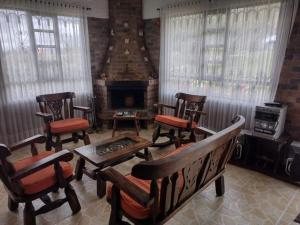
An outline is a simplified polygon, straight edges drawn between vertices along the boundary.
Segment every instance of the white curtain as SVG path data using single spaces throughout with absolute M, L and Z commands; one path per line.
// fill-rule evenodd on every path
M 176 4 L 168 5 L 161 10 L 161 41 L 160 74 L 160 101 L 171 104 L 174 102 L 174 96 L 176 92 L 185 92 L 193 94 L 206 95 L 208 99 L 204 109 L 208 114 L 203 124 L 214 130 L 220 130 L 229 124 L 232 117 L 237 114 L 243 114 L 246 118 L 246 129 L 250 127 L 254 106 L 274 99 L 283 62 L 287 44 L 298 2 L 294 0 L 255 0 L 257 1 L 215 0 L 211 2 L 207 1 L 189 2 L 182 1 Z
M 40 0 L 34 4 L 35 1 L 0 1 L 0 62 L 1 60 L 0 77 L 0 143 L 4 143 L 9 144 L 38 133 L 42 132 L 42 123 L 41 119 L 36 117 L 35 113 L 38 109 L 35 99 L 36 95 L 69 91 L 75 92 L 76 96 L 75 102 L 82 105 L 87 105 L 87 97 L 92 95 L 92 89 L 89 59 L 89 51 L 87 39 L 87 33 L 86 18 L 81 6 L 71 6 L 55 4 L 51 5 Z M 12 2 L 16 4 L 7 5 Z

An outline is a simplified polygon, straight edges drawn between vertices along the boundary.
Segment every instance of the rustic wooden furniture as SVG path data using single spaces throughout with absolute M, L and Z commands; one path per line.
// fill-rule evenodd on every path
M 121 220 L 123 214 L 135 224 L 162 224 L 169 220 L 172 216 L 190 200 L 193 195 L 209 186 L 213 182 L 215 182 L 216 192 L 217 196 L 222 196 L 225 190 L 223 174 L 227 163 L 230 158 L 237 141 L 237 137 L 245 121 L 242 116 L 238 116 L 234 121 L 233 125 L 199 142 L 191 144 L 179 148 L 163 158 L 157 160 L 140 162 L 133 167 L 130 175 L 124 176 L 114 169 L 110 167 L 99 172 L 104 179 L 112 182 L 112 187 L 108 189 L 107 195 L 112 209 L 109 224 L 127 224 Z M 202 132 L 199 128 L 198 132 Z M 207 130 L 202 131 L 207 133 Z
M 90 111 L 90 107 L 73 106 L 73 98 L 75 98 L 75 93 L 71 92 L 65 92 L 61 93 L 42 95 L 36 97 L 41 112 L 37 112 L 36 115 L 44 119 L 45 125 L 45 129 L 47 136 L 46 149 L 51 151 L 51 147 L 55 147 L 56 151 L 62 150 L 62 144 L 66 143 L 71 141 L 76 142 L 80 139 L 84 140 L 84 144 L 90 144 L 89 135 L 85 132 L 89 127 L 89 123 L 87 119 L 87 115 Z M 74 118 L 74 110 L 78 110 L 83 112 L 83 118 Z M 71 138 L 61 140 L 61 134 L 72 134 Z M 56 137 L 56 141 L 53 143 L 53 136 Z M 79 134 L 80 131 L 83 134 Z
M 81 180 L 83 173 L 89 177 L 97 181 L 97 194 L 100 198 L 104 196 L 106 192 L 106 182 L 102 178 L 99 172 L 102 169 L 106 167 L 115 165 L 125 161 L 131 159 L 134 155 L 148 160 L 152 159 L 151 153 L 148 150 L 148 148 L 152 143 L 147 140 L 129 133 L 125 133 L 116 137 L 105 140 L 94 144 L 83 146 L 74 150 L 75 154 L 79 155 L 80 157 L 77 162 L 76 169 L 76 179 Z M 91 170 L 85 167 L 85 159 L 97 168 L 93 170 Z M 139 152 L 144 148 L 144 154 Z
M 134 121 L 135 128 L 137 136 L 139 136 L 140 125 L 139 124 L 139 120 L 138 116 L 136 112 L 128 112 L 128 114 L 118 115 L 118 113 L 115 113 L 113 116 L 113 128 L 112 137 L 114 137 L 116 132 L 118 128 L 118 121 Z
M 295 181 L 292 177 L 287 174 L 285 170 L 286 168 L 286 160 L 290 145 L 292 141 L 291 137 L 287 135 L 283 135 L 275 140 L 265 138 L 252 135 L 252 132 L 241 132 L 241 136 L 239 138 L 239 143 L 238 147 L 234 152 L 230 162 L 231 163 L 238 166 L 249 169 L 254 170 L 284 181 L 295 184 L 299 186 L 299 182 Z
M 175 143 L 178 147 L 181 143 L 195 142 L 195 137 L 194 130 L 197 126 L 201 116 L 206 114 L 202 112 L 203 106 L 206 100 L 206 96 L 193 95 L 182 93 L 178 93 L 174 96 L 177 98 L 176 106 L 172 106 L 159 103 L 158 105 L 157 103 L 158 113 L 155 118 L 155 122 L 157 125 L 152 138 L 154 148 L 155 147 L 161 147 Z M 164 107 L 175 111 L 173 115 L 163 115 L 164 111 L 163 112 Z M 160 143 L 155 143 L 159 137 L 167 137 L 170 139 L 166 142 Z M 184 139 L 183 133 L 184 131 L 189 133 L 189 139 Z M 166 133 L 161 133 L 161 128 L 166 128 L 170 130 Z M 177 136 L 175 133 L 177 130 Z
M 12 211 L 17 210 L 19 203 L 25 203 L 24 214 L 24 225 L 36 225 L 35 216 L 48 212 L 60 206 L 66 202 L 68 202 L 72 210 L 73 214 L 77 213 L 81 208 L 75 192 L 70 183 L 73 179 L 73 169 L 70 163 L 68 163 L 73 157 L 72 153 L 66 150 L 55 153 L 48 151 L 38 153 L 38 152 L 35 146 L 36 143 L 45 143 L 46 137 L 40 135 L 36 135 L 8 148 L 5 144 L 0 144 L 0 177 L 8 193 L 8 208 Z M 12 151 L 19 150 L 26 146 L 31 146 L 31 150 L 32 156 L 12 163 L 8 158 L 11 154 Z M 67 197 L 65 198 L 52 201 L 47 194 L 58 190 L 59 188 L 63 188 Z M 45 205 L 35 211 L 32 202 L 37 199 L 41 199 Z

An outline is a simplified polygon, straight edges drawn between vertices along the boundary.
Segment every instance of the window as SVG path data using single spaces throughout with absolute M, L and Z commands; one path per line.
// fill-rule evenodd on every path
M 171 16 L 166 24 L 166 32 L 169 36 L 168 45 L 168 53 L 170 57 L 168 62 L 170 67 L 170 79 L 177 88 L 177 84 L 185 84 L 188 90 L 197 88 L 201 88 L 204 93 L 210 93 L 214 97 L 220 97 L 230 99 L 244 99 L 245 96 L 252 97 L 254 91 L 262 93 L 262 99 L 268 99 L 271 90 L 274 64 L 274 56 L 276 52 L 276 46 L 278 19 L 281 6 L 281 2 L 274 2 L 274 3 L 227 9 L 209 10 L 193 14 Z M 242 90 L 243 94 L 238 93 Z
M 59 57 L 59 50 L 57 32 L 57 20 L 55 17 L 41 16 L 33 15 L 29 17 L 31 17 L 32 25 L 33 32 L 30 33 L 33 34 L 33 41 L 36 54 L 36 60 L 39 78 L 40 79 L 45 80 L 50 79 L 54 79 L 58 77 L 60 73 L 59 70 L 59 66 L 61 63 Z

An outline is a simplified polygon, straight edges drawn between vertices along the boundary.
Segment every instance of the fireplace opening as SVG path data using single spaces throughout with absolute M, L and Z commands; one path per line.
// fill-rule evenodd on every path
M 144 90 L 139 89 L 137 90 L 123 89 L 125 90 L 116 90 L 112 89 L 110 92 L 111 102 L 111 109 L 143 109 L 144 107 Z

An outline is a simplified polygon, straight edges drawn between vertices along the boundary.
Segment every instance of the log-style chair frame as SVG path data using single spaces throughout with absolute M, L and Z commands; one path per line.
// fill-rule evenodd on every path
M 61 120 L 70 118 L 74 118 L 74 110 L 78 110 L 84 113 L 82 119 L 87 119 L 87 116 L 91 111 L 90 107 L 76 106 L 73 105 L 73 98 L 75 98 L 75 92 L 61 92 L 63 93 L 48 94 L 44 95 L 40 95 L 36 97 L 36 101 L 38 102 L 40 111 L 36 113 L 36 116 L 40 117 L 44 120 L 45 126 L 45 130 L 47 134 L 46 150 L 51 150 L 51 147 L 55 147 L 56 152 L 62 150 L 62 144 L 67 143 L 72 141 L 76 143 L 78 139 L 82 139 L 85 145 L 90 144 L 90 140 L 88 135 L 85 130 L 76 130 L 72 131 L 72 137 L 61 140 L 61 135 L 64 133 L 55 133 L 55 134 L 51 132 L 50 123 L 53 121 Z M 56 142 L 53 141 L 53 136 L 57 137 L 56 138 Z M 78 133 L 81 132 L 82 134 Z
M 176 127 L 159 121 L 155 121 L 156 127 L 152 135 L 153 147 L 163 147 L 174 143 L 177 147 L 184 143 L 195 142 L 195 136 L 194 132 L 193 123 L 199 124 L 198 123 L 202 115 L 206 115 L 206 113 L 202 111 L 206 100 L 206 96 L 193 95 L 184 93 L 178 93 L 174 96 L 177 98 L 175 106 L 159 103 L 155 105 L 157 107 L 158 115 L 164 115 L 164 109 L 170 109 L 174 111 L 173 117 L 174 116 L 179 118 L 188 120 L 187 128 Z M 167 137 L 169 140 L 165 142 L 159 143 L 156 142 L 159 137 Z M 189 138 L 185 139 L 182 133 L 183 131 L 189 132 Z M 170 130 L 166 133 L 162 133 L 161 130 L 163 127 Z
M 37 135 L 13 145 L 9 149 L 5 144 L 0 144 L 0 177 L 8 193 L 8 206 L 9 210 L 13 211 L 17 210 L 19 203 L 25 203 L 23 214 L 24 220 L 24 225 L 35 225 L 36 221 L 35 216 L 46 213 L 54 209 L 59 207 L 66 202 L 68 202 L 73 213 L 75 214 L 80 211 L 81 207 L 76 194 L 70 183 L 74 177 L 70 176 L 69 178 L 65 179 L 59 162 L 67 162 L 73 159 L 73 154 L 67 150 L 63 150 L 53 154 L 38 161 L 29 166 L 24 168 L 19 171 L 15 171 L 13 165 L 7 157 L 9 157 L 13 151 L 25 149 L 23 147 L 30 145 L 32 156 L 39 155 L 35 143 L 46 143 L 46 137 L 41 135 Z M 38 193 L 27 195 L 24 191 L 20 183 L 21 179 L 30 175 L 51 165 L 54 165 L 56 177 L 57 177 L 57 183 L 50 187 Z M 62 199 L 58 199 L 53 202 L 47 193 L 58 191 L 60 187 L 64 190 L 66 197 Z M 35 199 L 41 199 L 44 204 L 41 208 L 35 210 L 32 203 Z
M 140 162 L 132 168 L 131 175 L 142 180 L 151 180 L 150 193 L 146 192 L 117 171 L 111 167 L 101 171 L 101 175 L 107 180 L 113 183 L 110 202 L 112 210 L 109 225 L 120 224 L 128 224 L 121 219 L 123 215 L 135 224 L 163 224 L 169 220 L 174 214 L 191 200 L 193 195 L 209 186 L 214 181 L 217 196 L 222 196 L 225 191 L 223 172 L 224 173 L 226 164 L 230 158 L 237 142 L 237 138 L 245 121 L 242 116 L 237 116 L 233 125 L 217 133 L 212 132 L 210 133 L 207 129 L 203 130 L 199 128 L 197 132 L 199 133 L 203 132 L 211 136 L 188 147 L 178 154 L 157 160 Z M 150 207 L 151 216 L 144 220 L 137 220 L 131 217 L 122 210 L 120 201 L 120 191 L 124 192 L 141 205 L 145 207 Z M 184 187 L 179 191 L 177 187 L 179 180 L 179 171 L 182 171 L 184 182 Z M 162 182 L 159 190 L 158 182 Z

